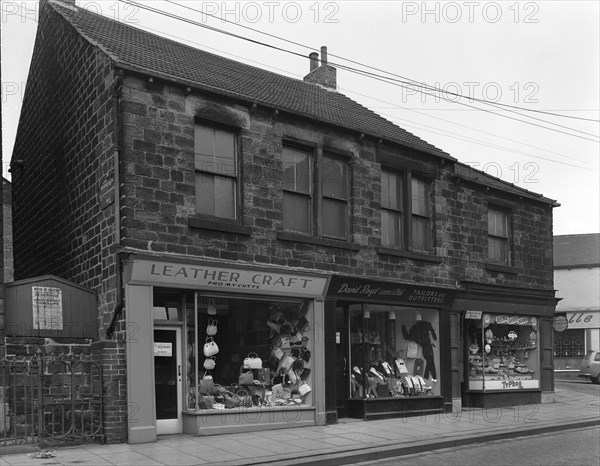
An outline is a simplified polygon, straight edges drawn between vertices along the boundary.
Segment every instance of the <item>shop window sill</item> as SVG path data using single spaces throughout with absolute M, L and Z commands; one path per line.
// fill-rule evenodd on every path
M 295 233 L 279 231 L 277 234 L 277 239 L 285 241 L 308 244 L 325 247 L 329 247 L 354 251 L 359 251 L 361 246 L 347 241 L 319 238 Z
M 188 226 L 192 228 L 210 230 L 249 236 L 251 235 L 251 228 L 248 226 L 239 224 L 239 223 L 222 220 L 210 219 L 198 217 L 188 217 Z
M 378 247 L 377 250 L 378 254 L 383 255 L 387 255 L 406 258 L 425 262 L 438 263 L 442 263 L 442 258 L 438 256 L 432 254 L 420 253 L 415 252 L 396 249 L 384 247 Z
M 484 265 L 486 270 L 494 272 L 498 272 L 510 274 L 515 274 L 515 276 L 518 272 L 518 269 L 515 267 L 506 265 L 491 263 L 485 263 Z

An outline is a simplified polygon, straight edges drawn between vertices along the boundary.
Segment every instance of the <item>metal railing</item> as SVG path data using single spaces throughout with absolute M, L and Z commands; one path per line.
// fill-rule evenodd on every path
M 37 444 L 42 447 L 51 445 L 80 443 L 92 440 L 103 441 L 102 404 L 102 367 L 89 355 L 55 354 L 46 354 L 39 348 L 34 356 L 7 356 L 0 360 L 0 446 L 10 445 Z

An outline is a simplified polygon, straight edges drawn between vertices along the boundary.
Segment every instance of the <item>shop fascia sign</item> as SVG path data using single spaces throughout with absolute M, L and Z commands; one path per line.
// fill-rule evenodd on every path
M 581 311 L 579 312 L 566 312 L 566 317 L 568 324 L 568 328 L 571 329 L 596 328 L 600 328 L 600 311 Z
M 346 299 L 360 299 L 366 301 L 395 304 L 442 306 L 450 306 L 456 294 L 456 290 L 388 282 L 384 282 L 347 277 L 333 276 L 330 283 L 327 296 L 329 298 Z
M 163 286 L 186 287 L 197 289 L 257 294 L 269 294 L 283 296 L 323 298 L 327 283 L 327 277 L 285 273 L 263 270 L 230 268 L 217 266 L 135 259 L 129 263 L 130 271 L 127 280 L 129 284 L 159 284 Z

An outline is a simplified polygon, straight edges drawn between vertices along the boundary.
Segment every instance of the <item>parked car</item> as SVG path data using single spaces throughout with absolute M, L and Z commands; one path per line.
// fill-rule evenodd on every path
M 589 350 L 586 355 L 582 361 L 580 367 L 579 377 L 585 377 L 590 379 L 592 383 L 596 384 L 600 384 L 600 351 L 594 350 Z

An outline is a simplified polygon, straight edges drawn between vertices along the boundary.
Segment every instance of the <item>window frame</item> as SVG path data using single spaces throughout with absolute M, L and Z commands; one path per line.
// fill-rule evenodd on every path
M 494 204 L 488 204 L 487 213 L 487 236 L 488 242 L 487 255 L 487 262 L 491 264 L 508 266 L 512 265 L 512 255 L 511 251 L 512 247 L 512 231 L 511 224 L 512 218 L 511 211 L 505 207 Z M 505 248 L 505 260 L 498 260 L 490 255 L 491 240 L 504 242 Z M 490 228 L 490 213 L 494 213 L 502 215 L 502 219 L 504 224 L 505 233 L 504 237 L 495 230 L 492 232 Z
M 284 177 L 285 171 L 284 151 L 288 148 L 306 153 L 309 158 L 309 171 L 310 175 L 309 186 L 310 190 L 309 199 L 309 205 L 310 211 L 308 220 L 309 224 L 308 231 L 304 231 L 287 228 L 285 224 L 285 207 L 282 213 L 282 239 L 290 235 L 299 235 L 307 237 L 321 238 L 325 241 L 339 241 L 346 242 L 350 240 L 351 209 L 350 205 L 351 197 L 351 168 L 349 161 L 351 155 L 333 148 L 286 139 L 284 139 L 282 146 L 282 158 Z M 326 158 L 343 162 L 345 178 L 344 198 L 325 194 L 324 184 L 325 162 Z M 344 236 L 338 236 L 325 231 L 323 219 L 325 199 L 331 199 L 338 202 L 344 202 Z M 282 188 L 282 198 L 286 192 L 296 192 L 285 188 L 285 179 Z
M 240 128 L 200 119 L 195 119 L 194 124 L 194 184 L 195 202 L 194 206 L 195 210 L 194 215 L 197 217 L 208 219 L 220 222 L 226 222 L 241 223 L 241 208 L 242 204 L 241 193 L 241 181 L 242 176 L 241 171 L 241 141 Z M 215 131 L 220 131 L 228 133 L 232 136 L 233 146 L 233 155 L 234 159 L 233 164 L 233 175 L 227 166 L 222 170 L 217 169 L 211 170 L 206 167 L 198 167 L 198 163 L 197 148 L 198 140 L 196 135 L 198 126 Z M 212 177 L 213 181 L 216 177 L 232 180 L 233 184 L 233 206 L 232 211 L 233 217 L 215 215 L 214 206 L 212 214 L 204 212 L 198 210 L 199 205 L 197 201 L 198 191 L 198 186 L 197 177 L 202 176 Z M 214 194 L 216 197 L 216 190 Z
M 404 169 L 391 166 L 386 164 L 381 166 L 381 174 L 380 179 L 383 184 L 383 175 L 386 172 L 395 174 L 401 180 L 402 190 L 401 196 L 402 200 L 401 213 L 402 217 L 400 237 L 401 237 L 400 244 L 396 245 L 381 243 L 382 248 L 382 252 L 403 251 L 408 253 L 412 253 L 424 255 L 434 255 L 435 241 L 435 236 L 433 231 L 434 219 L 433 220 L 434 207 L 432 197 L 433 190 L 432 185 L 433 181 L 430 177 L 422 175 L 409 169 Z M 426 201 L 427 215 L 420 213 L 416 213 L 413 208 L 413 179 L 423 183 L 426 189 L 426 193 L 425 197 Z M 428 248 L 422 248 L 414 246 L 414 218 L 427 219 L 428 244 Z M 380 239 L 384 238 L 384 226 L 382 221 L 381 228 Z M 383 206 L 383 197 L 381 197 L 381 210 L 392 210 Z

